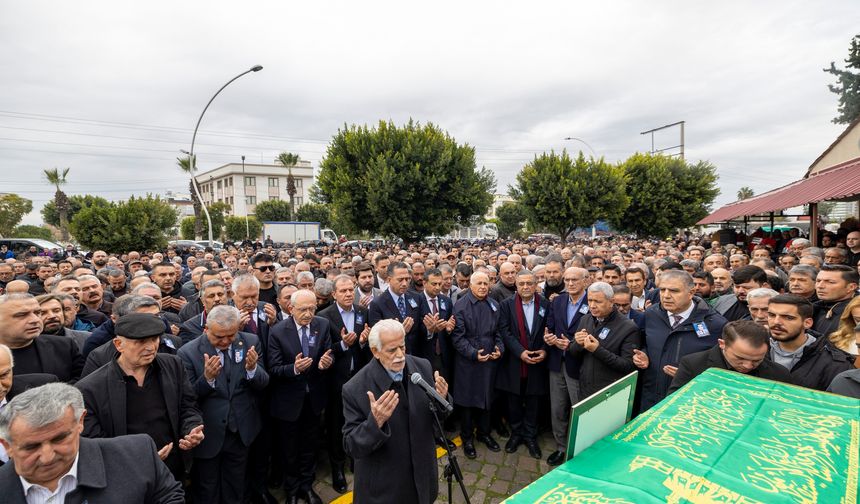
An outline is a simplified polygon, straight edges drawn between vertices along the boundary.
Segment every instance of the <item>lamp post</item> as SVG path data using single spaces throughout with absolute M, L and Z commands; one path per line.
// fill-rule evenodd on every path
M 598 157 L 597 156 L 594 150 L 588 143 L 581 139 L 576 137 L 565 137 L 564 140 L 572 140 L 580 142 L 586 146 L 591 152 L 594 157 Z
M 249 226 L 248 219 L 247 202 L 245 205 L 245 211 L 246 217 L 245 215 L 246 227 L 246 239 L 249 239 Z M 242 163 L 243 183 L 242 188 L 243 186 L 243 195 L 244 197 L 245 187 L 244 183 L 245 173 L 245 155 L 241 156 Z
M 203 202 L 199 187 L 197 183 L 195 174 L 196 170 L 196 164 L 194 156 L 194 146 L 196 139 L 197 132 L 203 117 L 211 104 L 221 91 L 233 82 L 246 74 L 262 70 L 263 66 L 257 65 L 249 69 L 232 78 L 217 91 L 207 103 L 200 116 L 195 127 L 192 139 L 191 146 L 189 153 L 189 157 L 192 168 L 192 184 L 199 200 L 200 200 L 207 219 L 208 227 L 208 238 L 209 246 L 212 247 L 213 238 L 213 234 L 211 218 L 207 207 Z

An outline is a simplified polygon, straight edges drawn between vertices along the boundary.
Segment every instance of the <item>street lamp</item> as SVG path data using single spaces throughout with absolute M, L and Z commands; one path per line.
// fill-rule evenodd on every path
M 591 151 L 592 155 L 596 158 L 597 156 L 594 150 L 588 143 L 581 139 L 576 137 L 565 137 L 564 140 L 571 140 L 578 141 L 585 145 Z
M 192 139 L 191 146 L 189 153 L 189 157 L 192 169 L 192 185 L 202 206 L 207 219 L 208 227 L 208 238 L 209 246 L 212 247 L 213 238 L 213 234 L 211 218 L 207 208 L 203 201 L 194 173 L 196 172 L 196 164 L 194 156 L 194 146 L 196 139 L 197 132 L 203 117 L 211 104 L 221 91 L 233 82 L 248 73 L 261 71 L 263 67 L 261 65 L 257 65 L 241 73 L 230 80 L 217 91 L 208 102 L 204 108 L 199 118 L 195 127 Z

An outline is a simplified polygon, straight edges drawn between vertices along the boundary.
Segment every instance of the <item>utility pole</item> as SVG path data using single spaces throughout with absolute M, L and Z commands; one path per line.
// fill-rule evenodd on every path
M 246 235 L 246 239 L 249 239 L 249 225 L 248 218 L 247 203 L 246 201 L 245 206 Z M 244 180 L 245 178 L 245 155 L 241 155 L 242 164 L 242 168 L 243 178 L 242 180 L 243 194 L 245 190 Z
M 661 153 L 668 150 L 679 149 L 679 152 L 675 154 L 670 154 L 670 156 L 678 155 L 683 161 L 685 158 L 685 120 L 673 123 L 639 133 L 642 135 L 651 134 L 651 149 L 650 153 L 653 154 Z M 679 125 L 680 133 L 680 141 L 678 145 L 657 149 L 655 147 L 655 139 L 654 134 L 658 131 L 674 127 Z

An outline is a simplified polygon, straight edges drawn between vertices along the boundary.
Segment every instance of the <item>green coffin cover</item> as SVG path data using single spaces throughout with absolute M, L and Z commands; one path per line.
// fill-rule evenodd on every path
M 758 503 L 806 503 L 853 504 L 857 502 L 860 449 L 860 400 L 778 383 L 720 369 L 710 369 L 642 415 L 504 501 L 510 503 Z

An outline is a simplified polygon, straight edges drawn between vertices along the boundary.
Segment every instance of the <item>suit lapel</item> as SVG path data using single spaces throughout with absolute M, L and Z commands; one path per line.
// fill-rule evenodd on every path
M 388 306 L 390 311 L 395 314 L 396 320 L 403 322 L 402 318 L 394 300 L 392 296 L 387 289 L 383 294 L 384 303 Z
M 127 411 L 126 382 L 125 384 L 124 373 L 115 360 L 110 364 L 116 368 L 111 371 L 117 373 L 116 379 L 109 380 L 107 389 L 109 409 L 111 412 L 113 435 L 109 437 L 114 437 L 127 434 L 127 420 L 126 415 Z

